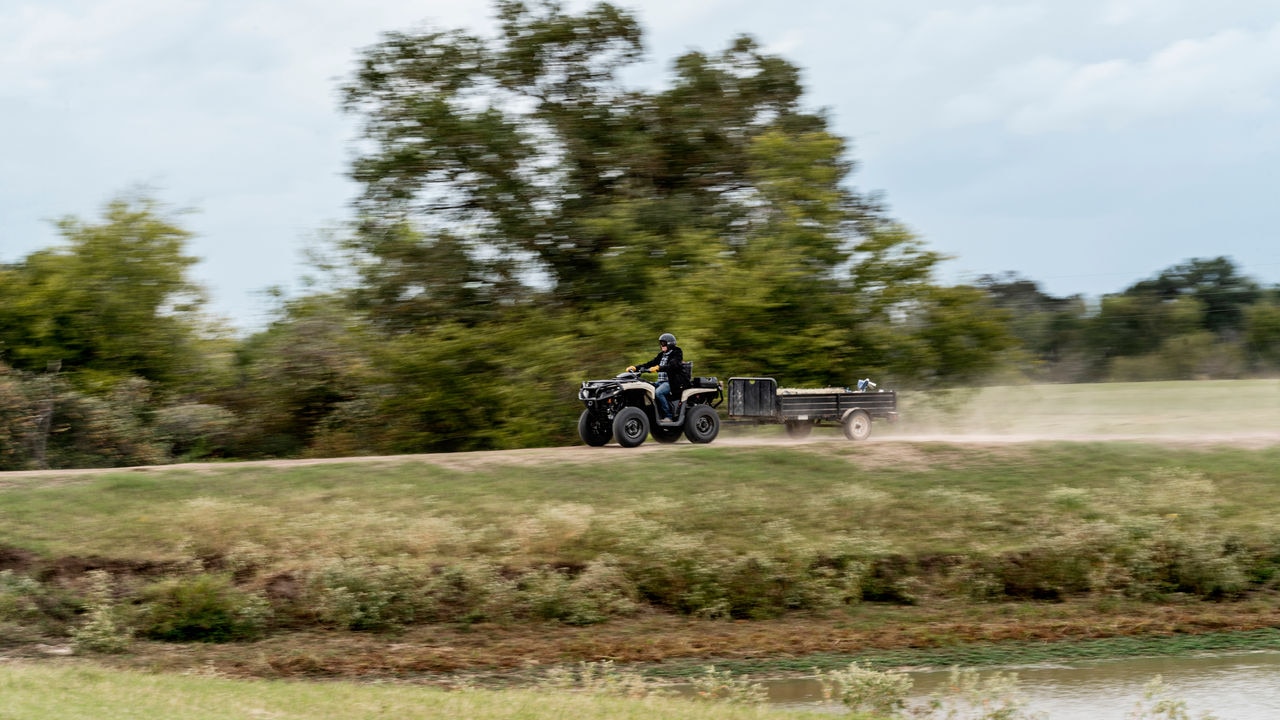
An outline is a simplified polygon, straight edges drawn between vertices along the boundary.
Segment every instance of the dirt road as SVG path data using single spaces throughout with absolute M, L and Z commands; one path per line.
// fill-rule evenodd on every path
M 885 461 L 902 452 L 910 453 L 909 446 L 922 443 L 1004 446 L 1033 443 L 1056 442 L 1094 443 L 1105 442 L 1130 442 L 1185 448 L 1235 447 L 1255 450 L 1280 445 L 1280 430 L 1264 430 L 1223 433 L 1082 434 L 1024 433 L 913 433 L 885 431 L 877 425 L 875 436 L 857 446 L 869 461 Z M 650 441 L 639 447 L 628 449 L 612 444 L 597 449 L 583 445 L 468 452 L 329 458 L 282 459 L 234 462 L 236 467 L 297 467 L 331 464 L 383 464 L 425 463 L 456 470 L 480 469 L 485 467 L 550 463 L 592 464 L 654 453 L 677 454 L 704 447 L 683 441 L 670 445 Z M 821 428 L 805 439 L 791 439 L 780 427 L 737 431 L 728 428 L 710 447 L 812 447 L 817 450 L 850 444 L 836 428 Z M 228 468 L 229 462 L 198 462 L 169 465 L 100 469 L 67 469 L 0 472 L 0 484 L 25 478 L 52 477 L 64 478 L 107 472 L 165 470 L 210 471 Z

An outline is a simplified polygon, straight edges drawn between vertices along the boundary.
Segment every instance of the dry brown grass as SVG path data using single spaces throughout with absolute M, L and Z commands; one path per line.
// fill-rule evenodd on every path
M 100 658 L 102 663 L 122 668 L 212 672 L 233 677 L 288 678 L 395 678 L 450 684 L 458 674 L 516 678 L 540 668 L 582 661 L 613 661 L 620 664 L 691 661 L 796 659 L 818 654 L 854 655 L 876 651 L 949 647 L 962 644 L 1013 641 L 1048 642 L 1138 636 L 1186 635 L 1280 627 L 1280 607 L 1273 598 L 1232 603 L 1155 606 L 1135 604 L 1105 609 L 1089 599 L 1062 603 L 934 604 L 929 607 L 860 607 L 848 613 L 743 622 L 713 622 L 656 614 L 587 627 L 529 624 L 414 627 L 394 636 L 320 631 L 288 633 L 253 643 L 205 644 L 135 643 L 130 654 Z M 34 657 L 58 652 L 55 647 L 27 647 L 7 651 L 8 657 Z

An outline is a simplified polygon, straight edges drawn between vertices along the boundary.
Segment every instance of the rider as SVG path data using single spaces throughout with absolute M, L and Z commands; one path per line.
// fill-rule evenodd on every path
M 673 415 L 670 399 L 673 393 L 678 397 L 691 384 L 685 372 L 683 361 L 683 352 L 677 345 L 675 336 L 670 333 L 663 333 L 659 338 L 660 351 L 652 360 L 639 364 L 642 371 L 655 372 L 659 373 L 655 396 L 662 419 L 670 422 Z M 629 371 L 636 371 L 636 366 L 627 367 Z

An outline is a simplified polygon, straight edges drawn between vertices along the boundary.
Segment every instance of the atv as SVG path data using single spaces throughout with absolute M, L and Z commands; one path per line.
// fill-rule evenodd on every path
M 720 419 L 716 409 L 723 400 L 723 391 L 716 377 L 691 378 L 691 386 L 683 391 L 679 399 L 672 398 L 674 418 L 666 422 L 660 417 L 655 399 L 656 384 L 642 379 L 641 373 L 628 371 L 609 379 L 583 382 L 578 397 L 586 406 L 579 419 L 579 435 L 588 446 L 602 447 L 615 438 L 620 446 L 629 448 L 641 445 L 651 432 L 660 443 L 675 443 L 682 434 L 692 443 L 710 443 L 718 436 Z M 692 363 L 685 362 L 686 373 L 691 376 Z

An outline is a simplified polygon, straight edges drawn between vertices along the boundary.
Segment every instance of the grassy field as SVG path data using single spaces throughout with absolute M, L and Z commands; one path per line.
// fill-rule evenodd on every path
M 55 667 L 8 663 L 0 668 L 0 716 L 12 720 L 113 720 L 118 717 L 133 720 L 221 720 L 227 718 L 278 718 L 287 720 L 457 718 L 477 720 L 551 720 L 574 719 L 645 720 L 668 718 L 686 720 L 736 720 L 777 716 L 756 706 L 704 703 L 656 696 L 636 699 L 593 694 L 523 690 L 495 691 L 472 689 L 450 691 L 410 685 L 372 685 L 340 682 L 308 683 L 273 681 L 242 681 L 186 675 L 167 675 L 116 671 L 88 666 Z M 831 716 L 796 712 L 785 715 L 796 720 Z
M 109 471 L 0 474 L 0 644 L 10 654 L 38 657 L 37 647 L 64 645 L 118 665 L 180 669 L 208 665 L 246 676 L 378 676 L 514 669 L 529 661 L 554 663 L 613 658 L 638 662 L 725 657 L 754 662 L 819 652 L 837 658 L 910 648 L 946 649 L 957 644 L 1240 631 L 1276 626 L 1280 575 L 1280 444 L 1264 436 L 1280 426 L 1276 382 L 1203 383 L 997 388 L 928 401 L 904 397 L 902 425 L 878 428 L 870 443 L 849 443 L 834 431 L 792 444 L 777 426 L 733 431 L 711 446 L 584 447 L 303 464 L 222 464 Z M 1010 442 L 997 438 L 919 439 L 940 432 L 993 433 L 1002 425 L 1036 441 Z M 1227 422 L 1246 425 L 1252 437 L 1244 444 L 1226 439 Z
M 854 544 L 878 553 L 930 554 L 1015 548 L 1045 539 L 1048 529 L 1096 522 L 1148 521 L 1253 540 L 1269 540 L 1278 529 L 1280 448 L 1178 447 L 1126 442 L 978 444 L 819 441 L 778 447 L 674 446 L 647 455 L 610 448 L 577 454 L 572 462 L 519 459 L 460 469 L 438 466 L 430 458 L 370 467 L 357 462 L 299 467 L 244 467 L 234 464 L 199 471 L 162 468 L 71 476 L 22 477 L 0 486 L 0 544 L 51 558 L 76 555 L 177 562 L 196 557 L 223 557 L 267 570 L 310 565 L 325 558 L 358 557 L 378 562 L 413 560 L 429 564 L 481 557 L 516 566 L 586 562 L 604 552 L 618 552 L 634 540 L 674 543 L 681 539 L 741 554 L 787 542 L 835 549 Z
M 1056 437 L 1088 435 L 1107 436 L 1178 436 L 1190 438 L 1200 435 L 1218 439 L 1231 434 L 1271 433 L 1273 440 L 1280 429 L 1280 379 L 1056 385 L 1036 385 L 993 387 L 934 395 L 904 394 L 900 402 L 904 420 L 899 432 L 999 433 Z

